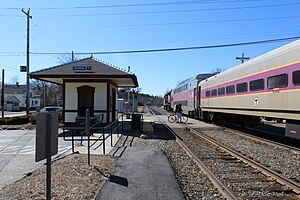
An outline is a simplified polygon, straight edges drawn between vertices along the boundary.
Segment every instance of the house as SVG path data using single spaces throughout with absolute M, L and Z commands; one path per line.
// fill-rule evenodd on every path
M 25 110 L 26 108 L 26 96 L 27 86 L 25 85 L 5 85 L 4 88 L 4 108 L 8 111 L 16 111 Z M 31 88 L 30 93 L 30 108 L 31 110 L 35 110 L 40 108 L 40 100 L 39 95 L 36 95 L 37 91 L 37 89 L 33 88 Z
M 8 95 L 4 97 L 4 109 L 7 111 L 20 111 L 20 105 L 19 107 L 20 101 L 20 100 L 14 96 L 13 95 L 11 96 L 12 95 Z

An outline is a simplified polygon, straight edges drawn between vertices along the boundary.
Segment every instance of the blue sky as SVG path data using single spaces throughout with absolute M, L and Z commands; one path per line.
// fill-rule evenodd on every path
M 235 43 L 300 36 L 299 19 L 300 1 L 292 0 L 281 1 L 277 0 L 151 0 L 113 0 L 91 1 L 62 0 L 43 1 L 39 0 L 21 1 L 23 0 L 0 1 L 0 69 L 4 68 L 6 73 L 5 82 L 11 83 L 17 80 L 24 85 L 26 81 L 26 74 L 19 72 L 19 65 L 26 65 L 26 17 L 21 10 L 30 8 L 30 12 L 33 18 L 31 22 L 30 55 L 30 71 L 34 71 L 60 64 L 59 59 L 64 55 L 37 55 L 33 53 L 50 53 L 91 52 L 171 48 Z M 137 75 L 142 93 L 146 93 L 154 95 L 163 95 L 166 91 L 175 87 L 178 82 L 201 73 L 211 72 L 217 68 L 229 69 L 240 63 L 235 58 L 243 53 L 252 58 L 256 57 L 290 42 L 286 41 L 275 43 L 210 49 L 148 53 L 99 55 L 92 56 L 122 68 L 130 66 L 132 71 Z M 88 57 L 90 55 L 77 55 L 78 59 Z

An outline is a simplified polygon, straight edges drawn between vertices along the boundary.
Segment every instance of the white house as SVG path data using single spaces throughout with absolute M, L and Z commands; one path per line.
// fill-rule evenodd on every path
M 115 68 L 108 64 L 90 57 L 88 58 L 76 61 L 34 72 L 29 73 L 30 78 L 36 79 L 62 85 L 63 87 L 63 124 L 71 124 L 76 123 L 77 119 L 85 116 L 85 111 L 88 107 L 91 113 L 91 116 L 102 115 L 103 117 L 103 123 L 109 123 L 115 120 L 117 116 L 117 95 L 118 87 L 127 88 L 125 87 L 133 88 L 138 87 L 137 77 L 133 74 Z
M 5 110 L 10 111 L 14 111 L 25 110 L 26 108 L 26 93 L 27 89 L 26 85 L 18 85 L 20 86 L 14 85 L 5 85 L 4 88 L 4 106 Z M 30 93 L 30 109 L 39 109 L 40 105 L 40 99 L 39 97 L 35 95 L 35 90 L 31 88 Z

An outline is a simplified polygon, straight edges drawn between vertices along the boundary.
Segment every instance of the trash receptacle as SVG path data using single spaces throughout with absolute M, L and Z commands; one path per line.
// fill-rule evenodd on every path
M 132 129 L 140 130 L 141 128 L 141 114 L 132 114 L 132 118 L 131 125 Z

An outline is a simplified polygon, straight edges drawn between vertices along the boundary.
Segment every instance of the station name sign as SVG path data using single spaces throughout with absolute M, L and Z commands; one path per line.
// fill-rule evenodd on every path
M 76 71 L 88 71 L 92 70 L 92 66 L 73 66 L 73 70 Z

